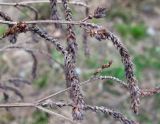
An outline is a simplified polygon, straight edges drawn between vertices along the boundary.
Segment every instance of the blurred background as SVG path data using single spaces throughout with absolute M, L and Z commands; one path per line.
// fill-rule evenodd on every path
M 92 19 L 91 22 L 102 25 L 115 34 L 120 38 L 128 49 L 134 63 L 135 73 L 140 87 L 145 88 L 160 86 L 160 0 L 91 0 L 81 0 L 81 2 L 87 2 L 90 7 L 90 13 L 93 13 L 98 6 L 107 8 L 106 18 L 100 19 Z M 65 88 L 65 77 L 61 66 L 64 60 L 62 55 L 54 49 L 53 45 L 46 43 L 45 40 L 37 36 L 34 36 L 30 33 L 23 33 L 18 35 L 16 45 L 20 45 L 26 48 L 35 50 L 35 54 L 38 61 L 37 72 L 36 78 L 32 80 L 32 74 L 31 76 L 33 62 L 32 57 L 23 50 L 15 49 L 6 50 L 5 52 L 1 50 L 0 55 L 0 83 L 7 86 L 11 86 L 17 89 L 21 93 L 24 98 L 22 99 L 9 90 L 0 89 L 0 103 L 13 102 L 32 102 L 52 93 L 59 91 Z M 139 115 L 134 115 L 131 110 L 129 105 L 130 99 L 128 93 L 128 91 L 118 84 L 108 80 L 106 81 L 99 81 L 93 82 L 88 85 L 82 86 L 83 93 L 87 104 L 102 106 L 104 106 L 118 110 L 124 114 L 129 118 L 139 122 L 142 124 L 160 124 L 160 93 L 152 97 L 143 98 L 141 102 L 140 113 Z M 113 76 L 125 81 L 126 81 L 125 76 L 124 69 L 119 55 L 110 41 L 97 41 L 93 38 L 88 37 L 87 41 L 90 54 L 86 56 L 84 53 L 83 39 L 84 31 L 77 26 L 74 29 L 79 47 L 77 59 L 77 71 L 79 74 L 81 81 L 87 80 L 100 65 L 107 63 L 111 60 L 113 61 L 112 66 L 101 73 L 103 75 Z M 62 119 L 31 108 L 12 108 L 10 109 L 0 109 L 0 124 L 52 124 L 69 123 Z M 8 14 L 15 21 L 34 20 L 34 13 L 26 8 L 22 7 L 4 6 L 0 5 L 0 10 Z M 86 112 L 84 121 L 79 122 L 83 124 L 121 124 L 117 121 L 108 116 L 106 117 L 102 114 L 97 114 L 90 112 Z M 55 37 L 65 45 L 66 37 L 65 30 L 67 26 L 63 25 L 63 29 L 56 29 L 53 24 L 41 24 L 40 27 L 51 35 Z M 37 9 L 39 15 L 38 19 L 50 19 L 50 5 L 47 3 L 41 3 L 37 4 L 29 4 Z M 73 20 L 82 20 L 85 16 L 85 8 L 81 6 L 70 5 L 73 16 Z M 53 98 L 54 101 L 64 101 L 70 102 L 70 100 L 67 93 L 62 93 Z M 71 118 L 71 109 L 64 108 L 62 109 L 55 109 L 55 111 Z M 11 44 L 7 38 L 0 41 L 0 49 L 1 49 Z M 18 78 L 28 80 L 32 83 L 28 85 L 28 84 L 20 81 L 17 83 L 9 81 L 9 79 L 14 79 Z M 58 3 L 58 13 L 62 19 L 64 19 L 63 6 Z M 2 36 L 7 29 L 7 25 L 0 24 L 0 35 Z M 0 0 L 0 2 L 20 2 L 25 0 Z M 47 55 L 40 52 L 37 50 L 42 50 L 52 55 L 48 57 Z

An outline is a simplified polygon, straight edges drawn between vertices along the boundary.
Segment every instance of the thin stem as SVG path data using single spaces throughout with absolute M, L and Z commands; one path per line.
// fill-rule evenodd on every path
M 0 104 L 0 108 L 11 107 L 35 107 L 35 104 L 31 103 L 6 103 L 4 104 Z
M 99 26 L 93 23 L 90 23 L 78 21 L 72 21 L 58 20 L 34 20 L 32 21 L 24 21 L 25 24 L 52 24 L 56 23 L 61 24 L 65 24 L 80 25 L 87 25 L 85 26 L 89 25 L 92 25 L 94 27 L 95 26 Z M 8 21 L 0 20 L 0 24 L 9 24 L 14 25 L 20 22 L 12 21 Z
M 44 3 L 48 3 L 51 1 L 47 0 L 35 0 L 37 1 L 33 0 L 26 0 L 28 1 L 19 2 L 13 3 L 15 2 L 1 2 L 0 5 L 5 6 L 16 6 L 20 5 L 33 4 Z M 70 1 L 69 4 L 77 5 L 78 6 L 89 7 L 89 6 L 82 2 L 80 2 Z M 60 4 L 63 3 L 59 0 L 56 2 Z
M 74 123 L 72 120 L 62 115 L 52 111 L 41 106 L 35 106 L 36 108 L 49 114 L 54 115 L 55 115 L 69 121 L 73 123 Z
M 80 83 L 80 87 L 81 86 L 88 84 L 90 82 L 98 80 L 111 80 L 116 81 L 116 82 L 121 84 L 125 87 L 129 87 L 127 86 L 129 85 L 119 79 L 115 77 L 109 76 L 95 76 L 97 77 L 94 76 L 89 79 Z M 42 102 L 55 96 L 67 91 L 70 89 L 71 89 L 71 87 L 67 87 L 69 88 L 66 88 L 57 92 L 45 97 L 40 99 L 41 100 L 38 100 L 37 104 L 38 102 L 38 104 Z
M 41 106 L 36 106 L 36 104 L 32 103 L 6 103 L 4 104 L 0 104 L 0 108 L 4 108 L 17 107 L 33 107 L 45 112 L 52 115 L 55 115 L 69 121 L 73 123 L 74 122 L 70 119 L 62 115 L 52 111 Z

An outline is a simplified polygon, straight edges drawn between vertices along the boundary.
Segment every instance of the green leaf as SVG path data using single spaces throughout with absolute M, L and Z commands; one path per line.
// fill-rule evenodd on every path
M 135 39 L 138 39 L 145 38 L 147 35 L 146 29 L 147 30 L 146 26 L 145 26 L 142 24 L 134 24 L 136 25 L 132 25 L 129 27 L 130 29 L 129 28 L 131 36 Z
M 104 70 L 99 74 L 103 76 L 104 76 L 108 75 L 116 77 L 120 79 L 124 79 L 125 78 L 124 74 L 125 76 L 123 67 L 117 67 L 115 68 L 109 68 L 105 70 Z
M 139 40 L 140 39 L 147 37 L 147 31 L 146 33 L 147 27 L 143 24 L 134 24 L 130 23 L 132 24 L 120 23 L 118 24 L 116 24 L 115 27 L 118 32 L 119 32 L 122 37 L 126 38 L 131 37 L 133 39 Z
M 3 25 L 1 25 L 0 28 L 0 36 L 2 36 L 6 31 L 6 29 L 7 27 Z
M 34 84 L 39 88 L 42 88 L 46 86 L 48 82 L 48 75 L 44 75 L 42 76 L 35 81 L 34 80 Z
M 32 124 L 48 124 L 48 114 L 44 112 L 38 110 L 36 111 L 32 114 L 33 118 L 33 120 Z

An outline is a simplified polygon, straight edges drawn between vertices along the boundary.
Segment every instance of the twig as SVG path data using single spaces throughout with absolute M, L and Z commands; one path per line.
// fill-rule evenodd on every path
M 62 118 L 71 122 L 74 123 L 72 120 L 62 115 L 52 111 L 41 106 L 37 106 L 36 104 L 32 103 L 7 103 L 3 104 L 0 104 L 0 108 L 5 108 L 18 107 L 33 107 L 45 112 L 49 114 L 54 115 L 58 117 Z
M 26 0 L 26 1 L 14 3 L 12 2 L 1 2 L 0 5 L 7 6 L 14 6 L 21 5 L 32 4 L 45 3 L 49 3 L 49 0 L 35 0 L 37 1 L 31 0 Z M 84 3 L 80 2 L 71 1 L 71 2 L 68 3 L 71 4 L 79 6 L 88 7 L 90 7 Z M 60 4 L 63 3 L 59 0 L 56 2 Z
M 8 107 L 6 108 L 13 107 L 35 107 L 35 104 L 33 103 L 7 103 L 3 104 L 0 104 L 0 108 L 3 108 Z
M 4 108 L 17 107 L 34 107 L 40 110 L 52 115 L 57 115 L 55 116 L 60 117 L 71 122 L 72 123 L 76 123 L 74 122 L 70 119 L 69 118 L 62 115 L 54 112 L 50 110 L 45 108 L 46 107 L 53 109 L 54 109 L 54 105 L 56 107 L 62 108 L 63 107 L 73 107 L 73 105 L 72 104 L 68 104 L 60 102 L 56 102 L 50 101 L 49 102 L 45 102 L 41 104 L 37 105 L 33 103 L 10 103 L 0 104 L 0 108 Z M 85 105 L 85 111 L 92 111 L 98 113 L 96 112 L 100 112 L 102 113 L 106 116 L 108 116 L 108 115 L 121 122 L 124 124 L 139 124 L 139 123 L 132 120 L 130 120 L 121 113 L 117 111 L 110 109 L 107 108 L 102 106 L 101 107 L 97 106 Z
M 104 114 L 106 116 L 110 116 L 116 120 L 122 122 L 124 124 L 139 124 L 139 123 L 129 119 L 124 115 L 121 113 L 112 109 L 110 109 L 106 107 L 100 106 L 102 107 L 98 106 L 85 105 L 85 111 L 92 111 L 97 113 L 101 113 L 100 112 Z M 47 107 L 53 109 L 56 107 L 62 108 L 63 107 L 72 107 L 73 105 L 69 103 L 58 102 L 54 102 L 50 100 L 48 101 L 47 101 L 41 104 L 41 106 Z
M 62 118 L 71 122 L 74 123 L 72 120 L 62 115 L 52 111 L 43 107 L 39 106 L 34 106 L 37 108 L 40 110 L 41 110 L 49 114 L 54 115 L 58 117 Z
M 94 76 L 89 79 L 85 81 L 80 83 L 80 87 L 81 86 L 88 84 L 90 82 L 91 84 L 92 81 L 103 80 L 111 80 L 116 81 L 116 82 L 121 84 L 125 87 L 127 88 L 128 86 L 126 83 L 115 77 L 109 76 Z M 38 100 L 38 103 L 40 103 L 55 96 L 67 91 L 72 87 L 67 87 L 69 88 L 66 88 L 57 92 L 45 97 Z
M 99 27 L 99 26 L 93 23 L 90 23 L 78 21 L 72 21 L 58 20 L 35 20 L 31 21 L 24 21 L 25 24 L 56 24 L 54 23 L 63 24 L 68 24 L 77 25 L 81 25 L 88 26 L 86 25 L 94 27 Z M 0 24 L 9 24 L 14 25 L 19 23 L 20 22 L 12 21 L 6 21 L 0 20 Z

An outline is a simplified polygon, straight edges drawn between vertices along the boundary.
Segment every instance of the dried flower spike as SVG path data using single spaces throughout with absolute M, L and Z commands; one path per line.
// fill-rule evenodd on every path
M 78 46 L 76 42 L 76 38 L 75 34 L 73 30 L 73 25 L 69 24 L 67 26 L 67 48 L 66 48 L 68 52 L 65 54 L 65 58 L 64 63 L 65 63 L 64 67 L 66 79 L 67 87 L 71 87 L 70 91 L 69 89 L 70 98 L 72 99 L 74 108 L 73 106 L 72 112 L 73 120 L 81 120 L 83 119 L 84 111 L 84 106 L 85 104 L 82 93 L 81 94 L 80 83 L 79 77 L 76 71 L 76 62 L 77 46 Z M 63 6 L 65 10 L 65 17 L 67 21 L 72 21 L 72 14 L 70 8 L 69 8 L 67 0 L 62 0 Z
M 94 12 L 94 13 L 93 17 L 99 19 L 97 18 L 101 18 L 105 17 L 106 13 L 106 8 L 102 8 L 98 7 Z
M 54 20 L 59 20 L 60 19 L 57 11 L 57 0 L 50 0 L 51 12 L 51 19 Z M 55 27 L 58 28 L 62 28 L 61 24 L 55 24 Z
M 93 26 L 91 25 L 87 27 L 90 27 L 89 34 L 90 32 L 90 36 L 94 37 L 98 40 L 100 41 L 102 40 L 106 40 L 106 39 L 110 40 L 118 51 L 121 57 L 121 59 L 125 69 L 126 78 L 128 83 L 128 88 L 130 92 L 131 100 L 131 107 L 134 113 L 138 114 L 138 111 L 140 103 L 140 98 L 139 98 L 141 93 L 139 88 L 138 83 L 134 74 L 133 64 L 131 58 L 127 49 L 123 44 L 114 34 L 99 26 L 97 26 L 93 28 L 90 28 Z
M 98 113 L 96 112 L 101 112 L 102 113 L 106 116 L 108 116 L 108 115 L 115 119 L 116 120 L 120 121 L 122 124 L 139 124 L 139 123 L 132 120 L 130 120 L 121 113 L 117 111 L 103 107 L 102 105 L 102 107 L 96 106 L 92 106 L 88 105 L 84 108 L 87 110 L 88 110 Z
M 110 61 L 108 62 L 110 63 L 104 64 L 99 68 L 97 69 L 96 70 L 93 74 L 96 75 L 103 71 L 104 69 L 109 68 L 112 64 L 114 62 Z

